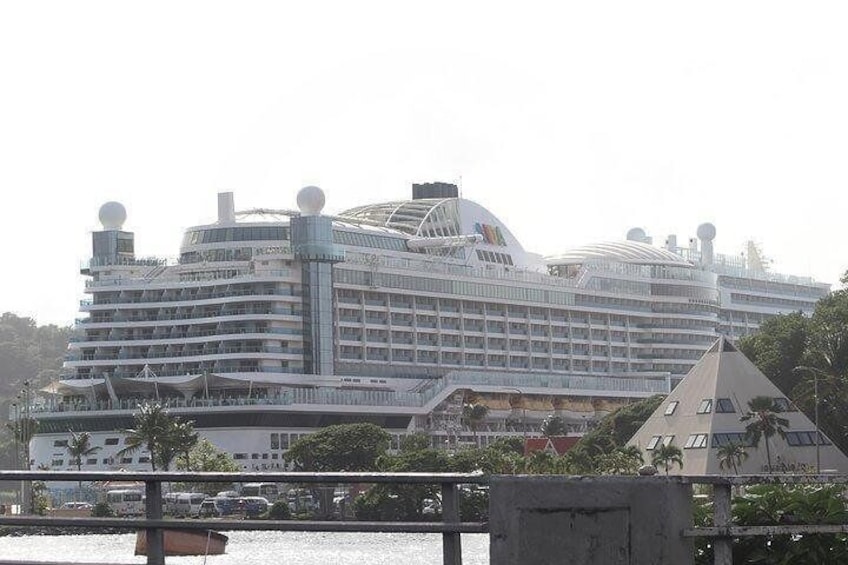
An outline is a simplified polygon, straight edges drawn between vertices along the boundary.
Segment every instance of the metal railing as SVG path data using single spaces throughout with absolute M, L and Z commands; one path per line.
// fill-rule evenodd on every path
M 848 524 L 800 524 L 784 525 L 780 524 L 768 525 L 734 525 L 732 514 L 732 488 L 763 484 L 790 486 L 788 485 L 831 485 L 835 484 L 848 485 L 848 475 L 819 474 L 803 475 L 773 474 L 769 475 L 725 476 L 707 476 L 687 477 L 683 479 L 692 484 L 713 485 L 713 525 L 689 528 L 683 532 L 683 537 L 696 538 L 707 538 L 712 540 L 715 565 L 733 565 L 732 547 L 734 538 L 781 535 L 796 535 L 848 533 Z
M 459 484 L 486 485 L 489 479 L 479 474 L 443 473 L 206 473 L 164 472 L 151 473 L 129 472 L 23 471 L 0 471 L 0 483 L 7 481 L 19 482 L 34 481 L 103 482 L 116 480 L 145 483 L 146 501 L 144 518 L 81 518 L 49 517 L 32 515 L 0 516 L 0 526 L 114 528 L 145 529 L 147 537 L 147 565 L 165 565 L 164 530 L 237 530 L 388 533 L 442 533 L 443 561 L 444 565 L 462 565 L 460 533 L 484 533 L 488 531 L 487 524 L 480 522 L 462 522 L 459 509 Z M 220 519 L 174 520 L 164 518 L 162 484 L 169 482 L 219 482 L 224 483 L 271 482 L 301 485 L 358 484 L 398 484 L 441 485 L 442 522 L 351 521 L 339 520 L 314 521 L 298 520 L 224 520 Z

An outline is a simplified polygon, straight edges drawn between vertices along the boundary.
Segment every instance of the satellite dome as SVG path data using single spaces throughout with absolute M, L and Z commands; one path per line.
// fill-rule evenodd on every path
M 127 217 L 126 209 L 120 202 L 110 201 L 102 205 L 99 211 L 99 218 L 104 230 L 120 230 Z
M 626 239 L 629 241 L 645 242 L 647 235 L 643 228 L 636 227 L 631 229 L 627 232 Z
M 715 226 L 711 223 L 704 223 L 697 227 L 697 235 L 699 239 L 709 241 L 714 239 L 716 235 L 716 230 Z
M 303 215 L 319 215 L 325 204 L 325 196 L 323 190 L 316 186 L 306 186 L 299 191 L 297 195 L 297 205 Z

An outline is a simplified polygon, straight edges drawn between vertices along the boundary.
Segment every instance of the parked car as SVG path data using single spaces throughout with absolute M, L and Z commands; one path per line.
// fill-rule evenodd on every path
M 254 518 L 266 512 L 270 505 L 269 501 L 266 498 L 257 496 L 249 496 L 247 497 L 243 497 L 239 500 L 243 503 L 242 507 L 244 513 L 247 518 Z
M 237 512 L 237 498 L 216 496 L 207 498 L 201 504 L 198 515 L 201 517 L 218 517 L 231 515 Z
M 59 507 L 62 509 L 86 510 L 90 510 L 94 507 L 91 503 L 85 502 L 81 502 L 69 501 L 64 503 Z
M 178 496 L 175 503 L 174 516 L 193 517 L 198 517 L 201 505 L 207 497 L 204 493 L 183 493 Z

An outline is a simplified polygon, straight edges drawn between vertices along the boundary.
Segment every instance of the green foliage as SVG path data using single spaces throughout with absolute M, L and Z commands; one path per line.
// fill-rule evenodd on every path
M 735 524 L 744 525 L 841 524 L 848 522 L 848 512 L 845 507 L 842 489 L 839 485 L 804 485 L 794 486 L 772 485 L 757 485 L 748 488 L 746 496 L 734 498 L 733 511 Z M 848 563 L 848 537 L 844 534 L 818 534 L 799 536 L 782 535 L 744 538 L 735 541 L 733 551 L 733 563 L 756 563 L 786 565 L 815 565 L 825 563 Z
M 242 470 L 230 455 L 214 446 L 211 442 L 204 438 L 192 447 L 184 459 L 178 460 L 177 465 L 178 470 L 182 470 L 198 472 L 236 472 Z M 223 490 L 230 490 L 233 483 L 203 482 L 186 485 L 190 489 L 205 493 L 211 496 Z
M 683 453 L 680 448 L 671 444 L 667 445 L 660 443 L 652 452 L 652 464 L 659 469 L 661 466 L 664 470 L 667 476 L 670 470 L 676 465 L 683 469 Z
M 758 333 L 742 338 L 738 344 L 739 350 L 755 364 L 784 394 L 789 395 L 800 379 L 794 369 L 799 365 L 803 364 L 806 353 L 807 340 L 810 330 L 810 320 L 800 312 L 769 318 L 762 324 Z
M 268 519 L 275 520 L 287 520 L 291 519 L 291 513 L 287 501 L 283 500 L 278 500 L 272 504 L 267 513 Z
M 193 427 L 193 422 L 184 422 L 180 418 L 171 416 L 163 406 L 157 403 L 144 403 L 139 407 L 139 411 L 134 415 L 135 427 L 124 431 L 126 435 L 125 447 L 118 452 L 118 456 L 134 453 L 144 448 L 149 451 L 152 470 L 156 472 L 157 468 L 168 471 L 171 464 L 179 453 L 187 454 L 196 444 L 198 440 L 198 436 Z
M 731 441 L 719 447 L 716 452 L 716 455 L 719 460 L 719 465 L 720 469 L 733 470 L 734 474 L 738 474 L 738 469 L 748 457 L 748 453 L 743 444 Z
M 542 422 L 540 430 L 543 436 L 549 438 L 567 435 L 568 430 L 565 422 L 562 417 L 551 414 L 546 417 Z
M 377 425 L 367 423 L 330 426 L 300 439 L 293 443 L 284 458 L 298 471 L 334 472 L 341 471 L 376 471 L 376 460 L 387 451 L 390 440 L 389 434 Z
M 509 453 L 515 454 L 522 457 L 524 453 L 524 439 L 520 437 L 502 437 L 489 444 L 489 449 L 498 452 L 506 454 Z
M 111 507 L 105 502 L 97 502 L 92 509 L 91 516 L 94 517 L 114 517 L 115 514 Z
M 656 409 L 664 399 L 664 395 L 656 395 L 625 406 L 608 415 L 600 421 L 596 429 L 586 434 L 578 443 L 595 450 L 608 451 L 625 445 Z
M 789 420 L 778 415 L 782 410 L 771 396 L 758 396 L 751 399 L 748 403 L 748 410 L 739 420 L 743 422 L 749 422 L 746 426 L 746 433 L 755 447 L 759 446 L 760 440 L 765 439 L 765 443 L 768 467 L 770 473 L 772 468 L 771 461 L 769 439 L 775 435 L 785 437 L 785 429 L 789 427 Z
M 80 432 L 78 433 L 71 431 L 71 436 L 68 442 L 67 451 L 75 465 L 81 470 L 82 460 L 90 455 L 94 454 L 101 449 L 101 446 L 91 446 L 91 435 L 87 432 Z
M 0 315 L 0 411 L 4 416 L 11 413 L 11 404 L 18 401 L 17 397 L 27 380 L 34 385 L 33 390 L 45 385 L 58 376 L 67 347 L 70 328 L 60 328 L 54 325 L 39 326 L 30 318 L 17 316 L 8 312 Z M 16 460 L 20 461 L 20 454 L 16 454 L 14 449 L 15 437 L 15 425 L 11 424 L 0 427 L 0 468 L 10 469 L 14 468 Z M 26 431 L 36 431 L 30 426 Z

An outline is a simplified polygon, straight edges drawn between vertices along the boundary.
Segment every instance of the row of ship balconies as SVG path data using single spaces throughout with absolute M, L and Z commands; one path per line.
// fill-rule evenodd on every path
M 106 374 L 116 378 L 131 378 L 141 376 L 147 366 L 157 377 L 200 375 L 205 373 L 222 374 L 253 373 L 276 374 L 303 374 L 302 362 L 278 362 L 274 364 L 263 364 L 260 360 L 238 359 L 236 360 L 208 360 L 200 362 L 170 363 L 145 363 L 93 366 L 88 365 L 70 368 L 69 373 L 62 378 L 79 378 L 100 377 Z
M 299 356 L 303 354 L 303 347 L 251 344 L 236 344 L 223 342 L 218 344 L 210 343 L 203 345 L 184 345 L 154 346 L 149 348 L 137 347 L 128 348 L 124 347 L 101 347 L 73 352 L 66 357 L 66 361 L 134 361 L 171 358 L 228 356 L 252 354 L 295 355 Z
M 140 305 L 157 308 L 171 306 L 175 303 L 183 302 L 193 304 L 198 302 L 211 303 L 218 301 L 225 301 L 229 302 L 251 300 L 266 301 L 272 299 L 284 299 L 292 297 L 300 299 L 300 289 L 292 285 L 283 285 L 277 288 L 212 289 L 208 288 L 200 289 L 194 288 L 174 290 L 165 290 L 130 292 L 98 292 L 93 298 L 80 301 L 81 310 L 88 311 L 112 307 L 136 307 Z

